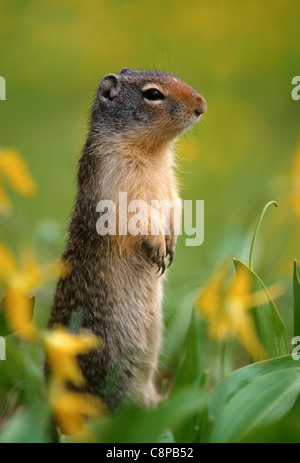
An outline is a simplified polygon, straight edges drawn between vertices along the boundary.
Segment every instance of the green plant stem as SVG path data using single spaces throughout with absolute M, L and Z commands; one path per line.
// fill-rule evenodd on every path
M 256 227 L 252 240 L 250 249 L 249 260 L 249 267 L 252 271 L 253 252 L 256 239 L 260 226 L 266 212 L 270 205 L 274 204 L 277 208 L 279 205 L 276 201 L 269 201 L 271 202 L 267 203 L 263 210 L 259 220 Z

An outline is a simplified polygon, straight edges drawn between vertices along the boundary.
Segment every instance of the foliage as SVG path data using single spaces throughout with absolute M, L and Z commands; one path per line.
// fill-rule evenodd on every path
M 285 419 L 286 426 L 291 425 L 287 417 L 300 398 L 299 367 L 287 350 L 285 326 L 266 287 L 254 271 L 238 260 L 234 260 L 236 274 L 227 291 L 223 295 L 224 272 L 219 273 L 216 282 L 210 282 L 195 303 L 200 313 L 204 312 L 209 323 L 215 324 L 219 319 L 224 321 L 211 332 L 216 335 L 216 340 L 224 344 L 227 338 L 237 339 L 255 361 L 258 353 L 269 360 L 257 361 L 231 373 L 209 390 L 201 346 L 200 318 L 196 311 L 192 311 L 186 337 L 184 357 L 172 382 L 171 390 L 155 409 L 144 410 L 131 405 L 114 415 L 108 416 L 104 405 L 96 397 L 66 390 L 65 384 L 70 380 L 79 386 L 84 385 L 84 379 L 77 364 L 77 355 L 99 346 L 100 341 L 89 333 L 76 334 L 75 321 L 71 321 L 69 332 L 59 327 L 49 332 L 40 332 L 32 319 L 34 300 L 25 294 L 34 286 L 26 284 L 21 299 L 13 297 L 15 292 L 19 294 L 20 286 L 12 284 L 17 266 L 6 248 L 2 246 L 2 273 L 7 277 L 1 280 L 5 296 L 1 314 L 1 336 L 5 335 L 8 342 L 10 365 L 2 373 L 0 388 L 4 390 L 18 392 L 8 417 L 3 413 L 0 440 L 4 442 L 51 442 L 52 416 L 61 433 L 76 442 L 200 442 L 242 442 L 256 435 L 258 429 L 267 429 L 269 437 L 280 428 Z M 294 319 L 298 324 L 299 294 L 298 263 L 294 265 Z M 42 378 L 41 353 L 43 346 L 50 374 L 50 383 L 46 386 Z M 24 379 L 17 385 L 15 374 L 23 369 Z M 36 405 L 43 397 L 47 399 L 36 414 Z M 4 410 L 10 408 L 9 395 L 4 406 Z M 21 282 L 26 281 L 27 274 L 22 273 Z M 40 279 L 33 278 L 35 286 L 40 284 Z M 20 344 L 25 342 L 24 351 L 19 351 Z M 39 267 L 35 267 L 35 274 L 40 274 Z M 7 304 L 7 292 L 11 298 Z
M 1 73 L 7 78 L 7 100 L 0 103 L 1 140 L 0 161 L 0 215 L 1 233 L 0 256 L 0 334 L 6 341 L 6 361 L 0 360 L 0 442 L 48 442 L 53 440 L 53 415 L 60 426 L 58 438 L 66 442 L 300 442 L 299 418 L 300 408 L 298 363 L 289 352 L 290 338 L 300 336 L 300 296 L 299 267 L 296 260 L 291 285 L 291 262 L 299 256 L 300 208 L 299 180 L 300 176 L 299 104 L 290 98 L 290 83 L 299 63 L 299 9 L 296 0 L 266 3 L 256 0 L 217 2 L 167 0 L 150 2 L 91 0 L 87 2 L 54 0 L 50 3 L 3 0 L 0 7 L 0 37 L 3 52 Z M 73 203 L 76 156 L 86 136 L 87 113 L 98 84 L 103 74 L 119 71 L 124 65 L 136 68 L 161 68 L 177 74 L 204 95 L 209 109 L 192 133 L 178 142 L 179 174 L 184 199 L 205 199 L 205 243 L 197 249 L 184 247 L 184 237 L 180 238 L 166 284 L 164 311 L 165 329 L 157 384 L 164 398 L 155 410 L 142 410 L 131 405 L 120 413 L 108 417 L 102 403 L 89 396 L 83 398 L 66 391 L 65 384 L 70 377 L 81 381 L 74 354 L 93 347 L 99 341 L 78 335 L 79 318 L 72 321 L 68 332 L 55 332 L 52 339 L 46 329 L 56 276 L 64 269 L 55 263 L 64 245 L 63 230 Z M 246 262 L 254 220 L 271 196 L 281 204 L 279 210 L 269 211 L 255 244 L 256 264 Z M 50 378 L 44 378 L 44 356 L 46 351 L 52 365 Z

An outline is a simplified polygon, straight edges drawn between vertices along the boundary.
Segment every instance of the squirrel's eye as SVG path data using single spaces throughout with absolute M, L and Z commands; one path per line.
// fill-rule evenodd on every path
M 154 88 L 150 88 L 142 92 L 145 99 L 152 101 L 159 100 L 163 100 L 164 98 L 164 96 L 158 89 Z

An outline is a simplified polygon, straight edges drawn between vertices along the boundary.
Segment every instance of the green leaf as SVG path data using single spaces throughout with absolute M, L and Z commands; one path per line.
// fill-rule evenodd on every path
M 293 282 L 294 304 L 294 337 L 299 336 L 300 336 L 300 290 L 299 269 L 299 265 L 297 261 L 295 259 L 294 264 Z
M 300 443 L 300 425 L 298 421 L 292 422 L 288 421 L 285 421 L 257 428 L 242 438 L 239 442 L 242 443 L 272 443 L 276 444 L 281 443 Z
M 269 358 L 274 358 L 287 355 L 288 351 L 285 327 L 278 311 L 266 287 L 260 278 L 252 270 L 239 260 L 233 259 L 237 275 L 247 272 L 253 293 L 260 292 L 260 294 L 265 294 L 265 301 L 258 306 L 251 309 L 251 313 L 253 316 L 259 338 Z
M 195 386 L 196 388 L 200 388 L 203 378 L 203 368 L 204 364 L 200 341 L 200 319 L 197 313 L 194 310 L 191 315 L 191 320 L 185 344 L 185 355 L 181 365 L 175 377 L 172 388 L 171 396 L 183 387 L 190 386 Z
M 275 205 L 277 207 L 279 206 L 277 202 L 275 201 L 270 201 L 270 202 L 266 204 L 262 212 L 256 227 L 255 230 L 252 240 L 250 249 L 249 260 L 249 267 L 252 271 L 252 263 L 254 247 L 259 229 L 261 225 L 263 219 L 267 210 L 271 205 Z
M 211 419 L 215 420 L 227 404 L 239 391 L 241 389 L 247 386 L 256 379 L 267 374 L 277 371 L 299 368 L 300 366 L 290 355 L 279 358 L 257 362 L 237 370 L 222 380 L 209 392 L 208 397 L 210 416 Z
M 293 407 L 285 417 L 277 423 L 273 423 L 263 427 L 259 426 L 245 436 L 240 442 L 259 443 L 300 443 L 300 397 L 298 397 Z
M 39 344 L 23 342 L 14 337 L 10 336 L 6 341 L 6 360 L 0 362 L 0 416 L 1 414 L 1 403 L 3 400 L 3 391 L 17 390 L 18 395 L 22 396 L 22 402 L 30 405 L 38 401 L 45 402 L 45 380 L 42 367 L 43 363 L 43 354 Z
M 99 437 L 99 442 L 118 443 L 151 443 L 160 442 L 161 436 L 165 434 L 165 430 L 169 429 L 173 434 L 181 423 L 202 410 L 205 405 L 205 401 L 200 393 L 194 390 L 186 390 L 182 391 L 167 401 L 163 401 L 158 404 L 157 408 L 149 410 L 142 410 L 136 407 L 129 407 L 120 414 L 115 417 L 99 420 L 93 424 L 93 429 Z
M 235 442 L 239 441 L 259 427 L 275 423 L 285 416 L 293 406 L 300 394 L 300 384 L 299 365 L 289 356 L 285 357 L 256 363 L 235 372 L 218 384 L 210 396 L 211 412 L 215 416 L 215 420 L 209 442 Z
M 172 397 L 182 389 L 188 387 L 196 389 L 200 394 L 204 376 L 203 374 L 204 364 L 200 341 L 200 319 L 197 313 L 193 310 L 191 317 L 191 319 L 185 345 L 185 355 L 182 363 L 174 380 L 170 397 Z M 187 420 L 182 422 L 178 428 L 175 436 L 175 440 L 182 443 L 189 442 L 196 442 L 199 428 L 199 417 L 197 413 L 195 415 Z
M 166 429 L 159 438 L 158 441 L 160 443 L 175 443 L 174 437 L 172 431 L 170 429 Z
M 39 412 L 34 408 L 33 410 L 20 410 L 14 414 L 5 426 L 1 429 L 0 436 L 0 443 L 46 443 L 48 439 L 46 424 L 47 423 L 48 415 L 46 411 L 42 410 L 42 406 Z
M 165 324 L 166 328 L 163 339 L 162 352 L 162 361 L 165 362 L 166 357 L 172 362 L 180 357 L 184 349 L 184 345 L 188 330 L 193 309 L 193 304 L 195 299 L 196 291 L 188 292 L 188 293 L 178 301 L 178 305 L 175 305 L 165 319 Z

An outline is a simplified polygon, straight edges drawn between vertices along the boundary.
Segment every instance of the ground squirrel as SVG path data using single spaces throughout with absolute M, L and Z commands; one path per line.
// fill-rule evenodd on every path
M 67 264 L 68 271 L 58 282 L 49 324 L 50 328 L 57 324 L 68 326 L 73 314 L 79 309 L 83 311 L 82 328 L 91 330 L 102 339 L 102 347 L 79 357 L 79 362 L 87 383 L 85 391 L 100 395 L 111 410 L 117 407 L 127 398 L 143 406 L 154 405 L 159 398 L 153 382 L 159 350 L 162 325 L 161 305 L 162 297 L 162 276 L 166 262 L 171 263 L 175 248 L 177 237 L 172 229 L 166 233 L 160 223 L 158 235 L 122 234 L 100 236 L 96 229 L 99 213 L 96 209 L 100 199 L 114 200 L 119 214 L 119 192 L 127 192 L 128 202 L 136 199 L 143 200 L 150 206 L 151 200 L 166 200 L 180 204 L 173 213 L 181 216 L 181 205 L 177 190 L 177 184 L 173 170 L 174 164 L 172 145 L 175 138 L 200 118 L 206 107 L 205 99 L 180 79 L 168 73 L 159 71 L 140 71 L 124 68 L 119 75 L 107 74 L 100 83 L 91 113 L 89 132 L 79 163 L 77 198 L 68 231 L 69 236 L 63 259 Z M 160 212 L 150 220 L 159 220 Z

